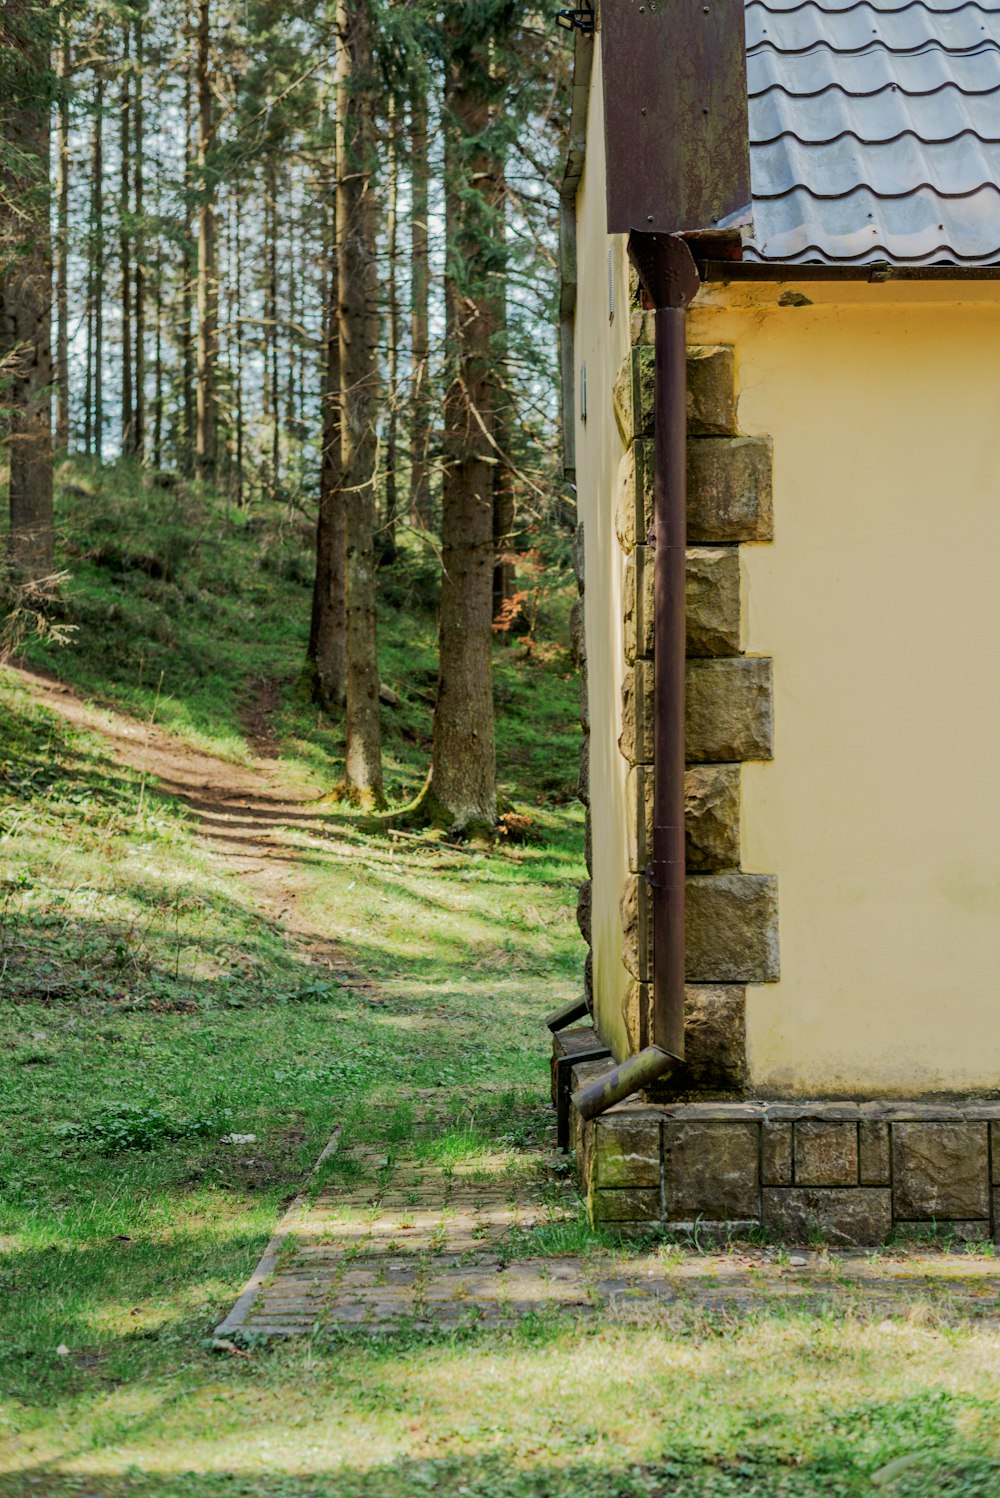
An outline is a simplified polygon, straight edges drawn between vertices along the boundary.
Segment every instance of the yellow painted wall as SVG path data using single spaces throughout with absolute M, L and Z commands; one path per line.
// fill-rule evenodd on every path
M 624 557 L 617 543 L 614 526 L 615 492 L 624 451 L 612 413 L 613 380 L 627 351 L 629 317 L 627 264 L 622 237 L 607 236 L 600 48 L 594 56 L 584 175 L 578 197 L 578 271 L 575 333 L 576 397 L 576 478 L 579 517 L 585 526 L 586 630 L 591 729 L 590 778 L 593 854 L 593 938 L 595 999 L 600 1032 L 620 1060 L 629 1054 L 622 1013 L 627 977 L 621 961 L 622 941 L 619 905 L 627 870 L 624 793 L 626 766 L 616 746 L 620 722 L 620 694 L 624 663 L 622 634 Z M 581 420 L 581 367 L 586 367 L 587 420 Z M 609 317 L 609 249 L 613 255 L 614 315 Z
M 781 982 L 748 990 L 748 1046 L 752 1084 L 759 1092 L 889 1094 L 1000 1088 L 1000 287 L 925 284 L 805 283 L 702 291 L 691 317 L 691 342 L 732 342 L 736 347 L 741 428 L 774 439 L 775 541 L 743 548 L 745 649 L 775 658 L 775 759 L 743 771 L 743 867 L 779 875 Z M 810 299 L 812 306 L 778 306 L 791 290 Z

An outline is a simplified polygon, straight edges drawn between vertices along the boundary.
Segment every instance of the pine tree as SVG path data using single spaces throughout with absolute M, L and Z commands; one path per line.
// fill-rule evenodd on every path
M 370 0 L 340 0 L 338 7 L 339 55 L 337 113 L 337 200 L 341 401 L 341 442 L 345 504 L 346 596 L 346 705 L 345 788 L 350 797 L 363 806 L 383 805 L 374 551 L 377 398 L 376 209 L 374 190 L 374 115 L 373 20 Z
M 53 572 L 53 451 L 51 421 L 52 361 L 50 343 L 52 272 L 49 190 L 50 113 L 53 88 L 49 67 L 52 13 L 39 10 L 32 0 L 7 0 L 0 17 L 0 380 L 9 414 L 9 560 L 16 580 L 37 585 Z

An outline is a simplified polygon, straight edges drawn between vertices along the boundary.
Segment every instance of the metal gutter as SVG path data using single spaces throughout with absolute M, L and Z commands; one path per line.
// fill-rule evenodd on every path
M 955 265 L 914 266 L 877 262 L 860 265 L 815 263 L 770 262 L 705 259 L 698 262 L 703 280 L 711 282 L 752 281 L 865 281 L 873 283 L 892 281 L 985 281 L 1000 280 L 1000 265 L 977 266 Z

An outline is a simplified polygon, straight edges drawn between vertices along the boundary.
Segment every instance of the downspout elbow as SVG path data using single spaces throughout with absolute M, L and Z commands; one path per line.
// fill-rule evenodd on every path
M 676 1064 L 676 1058 L 656 1045 L 650 1045 L 603 1076 L 572 1094 L 571 1103 L 585 1121 L 595 1117 L 639 1090 L 666 1076 Z

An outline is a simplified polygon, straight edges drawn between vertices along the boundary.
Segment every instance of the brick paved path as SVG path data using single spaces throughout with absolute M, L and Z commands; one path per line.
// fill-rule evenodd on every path
M 552 1149 L 517 1150 L 451 1166 L 428 1162 L 428 1150 L 442 1124 L 432 1116 L 417 1121 L 406 1147 L 346 1144 L 334 1158 L 331 1176 L 311 1202 L 296 1203 L 251 1286 L 216 1334 L 219 1338 L 321 1334 L 352 1328 L 376 1334 L 404 1325 L 437 1328 L 496 1323 L 532 1312 L 555 1310 L 620 1319 L 652 1316 L 667 1308 L 725 1315 L 741 1315 L 779 1301 L 820 1309 L 832 1303 L 867 1317 L 891 1316 L 919 1301 L 942 1318 L 1000 1318 L 1000 1263 L 988 1257 L 963 1253 L 833 1254 L 738 1245 L 725 1251 L 683 1251 L 673 1246 L 610 1250 L 596 1241 L 577 1254 L 538 1252 L 558 1244 L 558 1224 L 579 1222 L 580 1208 L 572 1182 L 551 1170 Z

